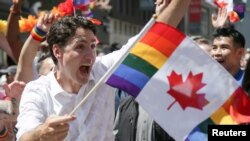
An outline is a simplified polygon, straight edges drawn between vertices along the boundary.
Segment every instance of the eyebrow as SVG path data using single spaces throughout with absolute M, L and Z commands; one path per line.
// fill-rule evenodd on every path
M 83 36 L 76 36 L 74 39 L 78 42 L 83 42 L 87 43 L 87 41 L 85 37 Z M 92 42 L 96 42 L 96 39 L 94 37 L 91 42 L 90 40 L 91 44 Z

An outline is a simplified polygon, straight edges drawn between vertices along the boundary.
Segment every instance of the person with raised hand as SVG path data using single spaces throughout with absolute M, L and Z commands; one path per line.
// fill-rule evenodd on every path
M 241 69 L 241 60 L 244 55 L 245 49 L 245 39 L 244 35 L 235 29 L 233 28 L 221 28 L 217 29 L 213 36 L 214 40 L 213 38 L 212 48 L 210 52 L 210 55 L 228 71 L 237 81 L 240 86 L 241 86 L 244 75 L 244 70 Z
M 35 57 L 36 56 L 40 46 L 41 46 L 41 41 L 42 43 L 45 39 L 46 35 L 50 28 L 53 22 L 55 22 L 59 17 L 59 15 L 55 15 L 51 13 L 49 15 L 48 13 L 43 15 L 42 15 L 39 19 L 36 25 L 32 31 L 30 35 L 23 46 L 23 47 L 20 54 L 19 61 L 17 68 L 17 72 L 15 78 L 15 80 L 20 81 L 22 81 L 26 83 L 30 81 L 35 79 L 35 76 L 36 72 L 34 72 L 34 66 L 33 62 Z
M 28 82 L 35 79 L 33 63 L 33 61 L 35 57 L 39 47 L 44 38 L 52 23 L 56 20 L 57 16 L 56 16 L 52 14 L 45 14 L 40 17 L 36 26 L 31 33 L 31 34 L 26 41 L 23 47 L 21 52 L 16 74 L 15 77 L 15 81 L 9 84 L 4 84 L 3 87 L 6 93 L 5 100 L 1 100 L 0 103 L 2 111 L 0 114 L 0 121 L 2 125 L 2 130 L 0 129 L 3 132 L 4 138 L 9 140 L 11 137 L 14 141 L 13 135 L 15 138 L 15 134 L 13 130 L 15 128 L 10 128 L 11 126 L 15 126 L 15 123 L 17 119 L 17 116 L 19 112 L 18 107 L 19 109 L 19 103 L 23 89 Z M 11 134 L 5 134 L 4 135 L 5 131 L 8 132 L 7 131 L 11 133 Z
M 114 63 L 118 61 L 119 57 L 123 55 L 133 43 L 134 37 L 119 50 L 100 57 L 96 57 L 96 29 L 94 24 L 90 19 L 80 16 L 67 16 L 59 20 L 52 25 L 49 31 L 46 39 L 55 65 L 53 71 L 46 76 L 42 76 L 35 80 L 28 83 L 23 92 L 20 104 L 20 113 L 18 117 L 18 121 L 16 126 L 18 130 L 17 137 L 17 141 L 55 140 L 74 141 L 114 141 L 113 127 L 114 115 L 114 105 L 115 89 L 103 83 L 89 96 L 84 104 L 80 105 L 78 109 L 73 113 L 75 117 L 70 114 L 79 103 L 82 100 Z M 156 21 L 165 23 L 175 27 L 179 24 L 187 9 L 191 0 L 172 0 L 169 4 L 157 17 Z M 167 0 L 159 2 L 159 6 L 167 1 Z
M 116 114 L 113 131 L 115 135 L 115 141 L 168 141 L 174 141 L 174 139 L 157 124 L 153 119 L 136 101 L 133 96 L 126 96 L 126 97 L 122 99 L 120 103 Z M 165 7 L 167 7 L 171 1 L 169 0 L 157 0 L 155 3 L 156 6 L 155 11 L 154 17 L 156 17 L 161 14 Z M 119 93 L 125 93 L 123 91 Z
M 213 27 L 216 29 L 221 28 L 228 26 L 228 21 L 229 23 L 228 19 L 228 15 L 227 8 L 218 8 L 218 12 L 217 15 L 213 14 L 212 14 L 211 18 Z

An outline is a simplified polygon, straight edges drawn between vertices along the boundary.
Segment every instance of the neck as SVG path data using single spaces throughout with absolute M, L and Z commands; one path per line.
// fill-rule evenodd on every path
M 60 85 L 63 89 L 65 91 L 69 93 L 73 93 L 77 94 L 79 91 L 81 87 L 81 85 L 75 83 L 70 79 L 69 79 L 59 71 L 56 71 L 55 74 L 56 79 Z

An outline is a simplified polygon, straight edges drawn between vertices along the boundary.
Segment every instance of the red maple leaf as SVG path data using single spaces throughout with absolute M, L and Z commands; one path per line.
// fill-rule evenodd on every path
M 182 75 L 179 75 L 175 72 L 173 70 L 169 77 L 168 75 L 167 77 L 169 81 L 170 86 L 170 90 L 168 92 L 171 96 L 175 98 L 175 100 L 168 108 L 168 110 L 172 107 L 174 103 L 178 101 L 178 102 L 184 111 L 188 106 L 191 107 L 196 108 L 202 110 L 203 107 L 209 103 L 205 98 L 205 94 L 199 94 L 196 92 L 207 84 L 201 83 L 203 74 L 201 73 L 194 75 L 193 76 L 192 72 L 189 73 L 187 78 L 184 82 L 182 79 Z

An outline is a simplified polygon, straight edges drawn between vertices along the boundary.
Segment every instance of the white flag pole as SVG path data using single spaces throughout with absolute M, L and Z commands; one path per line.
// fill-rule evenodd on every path
M 77 16 L 75 7 L 73 5 L 74 16 Z
M 129 53 L 129 52 L 134 45 L 143 37 L 146 32 L 147 34 L 147 32 L 155 22 L 155 17 L 156 19 L 155 15 L 154 17 L 149 20 L 149 21 L 140 32 L 137 37 L 136 39 L 129 48 L 123 55 L 120 60 L 119 60 L 115 63 L 113 65 L 103 76 L 96 84 L 88 93 L 79 103 L 72 111 L 70 114 L 70 115 L 74 115 L 73 114 L 87 99 L 98 87 L 99 89 L 100 84 L 104 82 L 113 72 L 122 62 L 127 56 Z

